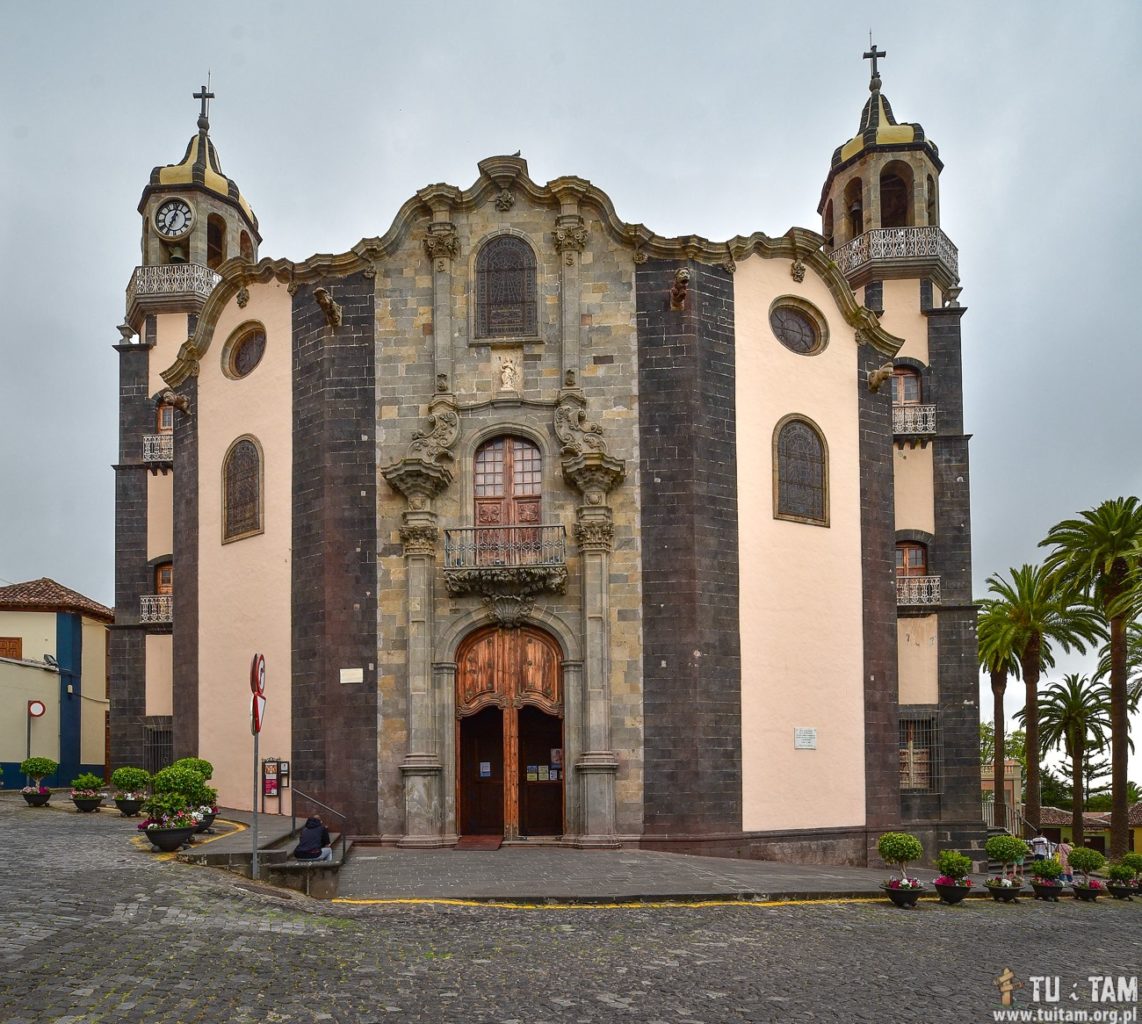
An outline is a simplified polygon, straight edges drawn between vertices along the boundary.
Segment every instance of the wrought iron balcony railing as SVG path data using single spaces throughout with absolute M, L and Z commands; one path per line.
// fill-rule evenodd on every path
M 140 623 L 173 623 L 173 595 L 141 595 L 140 600 Z
M 566 532 L 562 524 L 525 526 L 519 525 L 445 529 L 444 571 L 449 592 L 455 595 L 472 592 L 488 594 L 494 592 L 533 593 L 541 591 L 562 592 L 566 582 Z
M 941 602 L 941 576 L 898 576 L 896 582 L 898 607 L 911 607 L 938 606 Z
M 867 266 L 888 262 L 927 264 L 935 264 L 947 272 L 946 284 L 958 281 L 958 249 L 938 226 L 904 227 L 872 229 L 859 235 L 829 254 L 846 277 L 852 277 Z
M 172 463 L 174 456 L 174 438 L 172 433 L 164 433 L 160 434 L 143 436 L 143 461 L 149 463 Z
M 176 263 L 156 266 L 140 266 L 135 268 L 126 291 L 126 304 L 129 321 L 140 311 L 149 312 L 183 308 L 189 305 L 199 309 L 220 280 L 220 275 L 206 266 L 190 263 Z
M 900 405 L 894 404 L 892 408 L 894 434 L 915 435 L 935 434 L 936 429 L 936 405 Z

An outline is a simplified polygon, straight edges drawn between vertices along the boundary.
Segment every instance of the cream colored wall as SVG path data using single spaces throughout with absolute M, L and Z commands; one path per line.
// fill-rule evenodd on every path
M 927 445 L 923 447 L 896 449 L 894 453 L 894 493 L 896 530 L 910 529 L 935 534 L 934 507 L 933 446 Z
M 146 716 L 170 716 L 173 712 L 173 640 L 170 634 L 148 634 L 146 638 Z
M 148 476 L 147 560 L 170 554 L 173 549 L 173 473 L 157 473 Z
M 56 657 L 57 620 L 55 612 L 30 612 L 0 611 L 0 636 L 22 638 L 22 654 L 24 660 L 42 661 L 45 654 Z
M 898 645 L 899 703 L 903 705 L 927 704 L 932 705 L 939 703 L 938 678 L 938 622 L 936 614 L 918 617 L 906 617 L 898 619 Z
M 107 628 L 105 624 L 85 617 L 82 621 L 82 669 L 81 740 L 80 758 L 84 764 L 103 764 L 106 759 L 106 715 L 109 705 L 107 698 Z
M 752 257 L 739 263 L 734 276 L 737 440 L 742 690 L 743 829 L 750 830 L 862 825 L 865 821 L 862 600 L 856 343 L 824 284 L 811 272 L 799 286 L 791 279 L 789 262 Z M 778 420 L 793 412 L 811 418 L 825 434 L 829 453 L 830 526 L 826 528 L 774 519 L 772 488 L 772 435 Z M 824 352 L 808 358 L 786 350 L 773 335 L 767 318 L 773 298 L 788 293 L 812 302 L 829 321 L 830 339 Z M 816 750 L 794 750 L 794 728 L 816 728 Z
M 920 285 L 916 279 L 883 280 L 883 298 L 884 312 L 879 321 L 889 333 L 904 339 L 904 343 L 897 356 L 912 358 L 928 365 L 927 318 L 920 312 Z
M 267 716 L 260 742 L 260 755 L 291 759 L 290 694 L 292 409 L 291 386 L 291 299 L 283 283 L 250 285 L 248 305 L 242 310 L 232 301 L 217 323 L 210 346 L 201 363 L 198 384 L 199 490 L 199 755 L 215 764 L 214 784 L 224 805 L 246 810 L 251 806 L 252 737 L 249 726 L 249 667 L 254 652 L 264 653 L 267 664 Z M 222 460 L 233 441 L 247 433 L 258 439 L 263 455 L 263 534 L 222 545 L 221 486 Z M 266 350 L 261 362 L 247 377 L 234 381 L 224 376 L 220 364 L 227 339 L 236 327 L 249 320 L 261 321 L 267 332 Z
M 0 761 L 18 763 L 28 756 L 28 726 L 27 701 L 34 699 L 42 700 L 46 707 L 45 714 L 31 722 L 31 756 L 43 756 L 59 761 L 59 676 L 57 672 L 0 660 Z

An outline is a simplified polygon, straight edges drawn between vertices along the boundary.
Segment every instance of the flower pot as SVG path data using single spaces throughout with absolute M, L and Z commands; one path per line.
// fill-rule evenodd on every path
M 997 902 L 1015 902 L 1017 898 L 1022 891 L 1022 886 L 987 886 L 988 890 L 992 897 Z
M 1061 884 L 1042 882 L 1044 881 L 1033 880 L 1031 884 L 1035 894 L 1035 899 L 1051 902 L 1057 902 L 1063 888 Z
M 1106 888 L 1107 892 L 1115 899 L 1120 900 L 1132 900 L 1132 897 L 1137 891 L 1134 887 L 1128 884 L 1108 884 Z
M 215 814 L 211 813 L 203 816 L 202 820 L 196 828 L 195 833 L 205 833 L 209 831 L 215 818 Z
M 36 807 L 43 807 L 49 803 L 51 792 L 46 793 L 23 793 L 22 795 L 29 806 Z
M 90 813 L 95 811 L 102 805 L 102 797 L 72 797 L 72 800 L 77 809 L 77 812 L 84 813 Z
M 132 817 L 138 814 L 144 801 L 141 799 L 130 799 L 116 798 L 115 803 L 120 811 L 122 816 Z
M 173 852 L 189 841 L 194 831 L 194 826 L 179 828 L 149 828 L 144 831 L 151 844 L 162 852 Z
M 1082 885 L 1075 883 L 1071 888 L 1076 899 L 1088 902 L 1093 902 L 1097 900 L 1097 897 L 1105 891 L 1103 888 L 1098 888 Z
M 971 893 L 971 887 L 948 884 L 937 883 L 934 886 L 940 898 L 940 901 L 949 905 L 953 905 L 957 904 L 966 898 Z
M 899 908 L 914 908 L 919 897 L 925 890 L 921 888 L 895 888 L 882 884 L 881 886 L 895 906 Z

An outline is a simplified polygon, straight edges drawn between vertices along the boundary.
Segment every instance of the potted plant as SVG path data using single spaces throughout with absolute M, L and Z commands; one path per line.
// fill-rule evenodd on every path
M 1099 870 L 1105 863 L 1105 857 L 1096 850 L 1086 847 L 1077 847 L 1071 851 L 1069 859 L 1072 867 L 1083 875 L 1084 881 L 1082 885 L 1077 881 L 1072 884 L 1072 890 L 1076 898 L 1090 902 L 1096 901 L 1098 895 L 1105 891 L 1103 883 L 1090 877 L 1092 872 Z
M 1110 865 L 1107 872 L 1109 879 L 1106 887 L 1108 892 L 1116 899 L 1123 900 L 1131 900 L 1136 890 L 1133 884 L 1135 869 L 1123 861 Z
M 878 840 L 877 849 L 880 856 L 889 866 L 898 865 L 900 877 L 888 880 L 880 886 L 898 908 L 913 908 L 924 888 L 919 880 L 908 876 L 906 870 L 907 862 L 919 860 L 923 853 L 923 848 L 918 838 L 911 834 L 899 832 L 890 832 L 882 835 Z
M 86 813 L 95 812 L 102 803 L 103 796 L 101 790 L 103 780 L 98 776 L 92 773 L 82 773 L 72 780 L 71 798 L 76 807 L 78 812 Z
M 1000 874 L 987 880 L 985 884 L 996 902 L 1014 902 L 1023 888 L 1023 877 L 1013 877 L 1015 864 L 1024 860 L 1029 855 L 1029 847 L 1022 839 L 1006 834 L 991 836 L 985 844 L 985 851 L 990 859 L 998 862 L 1003 866 Z
M 941 850 L 937 859 L 937 866 L 941 873 L 940 877 L 935 879 L 934 886 L 942 902 L 952 905 L 959 903 L 970 893 L 973 882 L 968 876 L 973 867 L 971 859 L 955 850 Z
M 50 799 L 51 791 L 41 783 L 43 778 L 56 772 L 59 766 L 57 761 L 45 757 L 30 757 L 21 762 L 19 769 L 23 774 L 32 780 L 32 785 L 28 785 L 22 788 L 21 792 L 25 800 L 30 806 L 37 807 L 45 806 Z
M 205 832 L 209 830 L 217 813 L 217 790 L 205 784 L 214 772 L 212 763 L 204 759 L 192 757 L 176 760 L 172 765 L 155 775 L 155 791 L 179 791 L 186 797 L 187 805 L 200 817 L 196 831 Z
M 199 822 L 198 816 L 190 810 L 184 797 L 177 793 L 154 794 L 147 805 L 147 818 L 138 825 L 138 829 L 144 833 L 152 846 L 163 852 L 173 852 L 189 842 Z
M 1063 873 L 1063 867 L 1057 856 L 1044 859 L 1032 862 L 1030 870 L 1033 877 L 1031 883 L 1035 894 L 1035 898 L 1050 902 L 1057 902 L 1064 885 L 1061 880 Z
M 1131 852 L 1123 855 L 1120 863 L 1132 869 L 1133 873 L 1132 886 L 1137 891 L 1142 890 L 1142 853 L 1136 852 Z
M 115 803 L 123 816 L 130 817 L 137 815 L 145 800 L 151 780 L 151 774 L 140 767 L 124 766 L 113 771 L 111 778 L 112 785 L 116 788 Z

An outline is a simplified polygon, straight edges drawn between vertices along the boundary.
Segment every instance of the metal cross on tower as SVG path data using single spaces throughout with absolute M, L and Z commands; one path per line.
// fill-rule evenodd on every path
M 863 59 L 870 59 L 872 62 L 872 70 L 871 75 L 874 79 L 879 77 L 877 65 L 877 59 L 881 57 L 886 57 L 886 51 L 877 50 L 876 46 L 871 41 L 871 34 L 870 37 L 870 51 L 863 53 Z
M 215 98 L 215 94 L 209 90 L 209 85 L 202 85 L 199 91 L 192 94 L 194 99 L 201 99 L 201 108 L 199 120 L 200 127 L 206 127 L 202 124 L 208 120 L 208 106 L 209 100 Z

